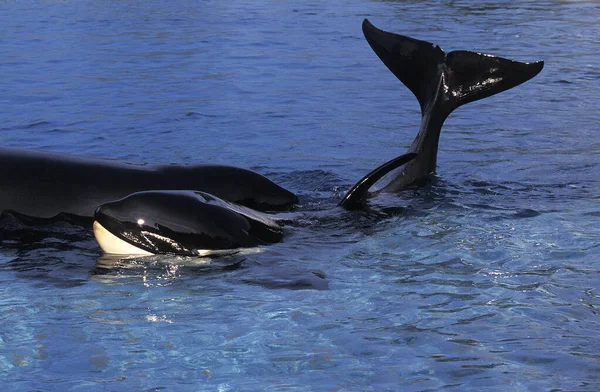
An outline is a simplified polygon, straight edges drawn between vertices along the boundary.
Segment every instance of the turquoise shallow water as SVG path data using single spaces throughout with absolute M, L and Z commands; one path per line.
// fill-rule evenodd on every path
M 0 380 L 10 391 L 51 390 L 299 391 L 554 390 L 596 391 L 600 389 L 600 259 L 600 170 L 598 127 L 600 7 L 594 2 L 367 1 L 324 2 L 149 2 L 101 3 L 90 1 L 10 2 L 0 5 L 0 144 L 152 163 L 224 163 L 255 169 L 299 194 L 307 217 L 289 227 L 284 242 L 253 253 L 215 260 L 207 266 L 196 260 L 167 257 L 114 261 L 103 256 L 88 229 L 64 223 L 32 229 L 4 216 L 0 240 Z M 437 177 L 426 187 L 375 200 L 378 216 L 336 211 L 333 207 L 345 190 L 370 170 L 407 149 L 419 126 L 418 102 L 378 60 L 362 37 L 360 24 L 365 16 L 381 28 L 431 41 L 447 50 L 470 49 L 523 61 L 546 60 L 546 67 L 538 77 L 508 92 L 459 108 L 447 121 L 441 138 Z

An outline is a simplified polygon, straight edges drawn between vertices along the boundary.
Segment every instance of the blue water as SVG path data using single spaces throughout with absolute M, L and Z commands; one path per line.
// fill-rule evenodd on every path
M 68 1 L 3 2 L 0 7 L 0 144 L 150 163 L 222 163 L 254 169 L 300 195 L 305 218 L 288 227 L 284 243 L 203 265 L 197 260 L 167 257 L 118 261 L 103 257 L 89 230 L 65 223 L 29 230 L 10 220 L 0 243 L 0 379 L 4 390 L 211 391 L 407 391 L 446 390 L 471 391 L 600 391 L 600 153 L 598 95 L 600 91 L 600 5 L 592 1 L 350 1 L 312 2 L 172 1 L 110 2 Z M 374 200 L 377 216 L 333 210 L 345 190 L 375 166 L 404 152 L 416 133 L 420 119 L 417 101 L 372 53 L 359 28 L 365 16 L 381 28 L 432 41 L 447 50 L 470 49 L 523 61 L 546 60 L 545 70 L 534 79 L 514 89 L 458 109 L 447 121 L 441 137 L 437 177 L 424 188 Z

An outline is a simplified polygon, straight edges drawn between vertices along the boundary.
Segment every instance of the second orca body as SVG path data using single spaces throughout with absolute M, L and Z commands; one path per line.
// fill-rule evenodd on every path
M 278 211 L 286 210 L 298 202 L 296 195 L 255 172 L 231 166 L 213 165 L 164 165 L 160 166 L 127 164 L 112 160 L 82 157 L 31 150 L 7 148 L 0 148 L 0 211 L 9 210 L 32 217 L 43 218 L 50 218 L 62 213 L 91 218 L 96 208 L 104 203 L 118 199 L 138 191 L 157 189 L 183 190 L 192 189 L 204 191 L 226 200 L 258 209 Z

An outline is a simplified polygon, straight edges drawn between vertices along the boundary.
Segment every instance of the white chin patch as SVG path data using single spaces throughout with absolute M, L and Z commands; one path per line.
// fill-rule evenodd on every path
M 98 243 L 104 252 L 109 254 L 128 255 L 150 255 L 153 254 L 128 243 L 106 230 L 101 224 L 94 220 L 93 227 L 94 235 Z

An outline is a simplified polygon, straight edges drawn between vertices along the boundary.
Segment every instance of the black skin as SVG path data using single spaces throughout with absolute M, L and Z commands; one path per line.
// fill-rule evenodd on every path
M 89 217 L 97 206 L 139 191 L 155 189 L 185 190 L 191 189 L 204 191 L 226 200 L 261 210 L 279 211 L 288 209 L 299 200 L 295 195 L 256 173 L 247 170 L 225 166 L 136 166 L 109 161 L 22 150 L 0 149 L 0 211 L 8 210 L 34 217 L 47 218 L 63 213 Z M 442 126 L 448 115 L 459 106 L 507 90 L 532 78 L 542 70 L 544 62 L 524 63 L 468 51 L 455 51 L 447 54 L 440 48 L 428 42 L 379 30 L 366 19 L 362 24 L 365 38 L 390 71 L 412 91 L 420 103 L 422 115 L 421 127 L 407 154 L 383 164 L 358 182 L 343 199 L 339 206 L 349 209 L 363 208 L 365 199 L 372 195 L 370 189 L 379 180 L 388 183 L 375 192 L 396 192 L 424 179 L 435 171 L 439 138 Z
M 265 214 L 224 201 L 204 192 L 192 191 L 147 191 L 133 194 L 120 200 L 104 204 L 95 211 L 94 219 L 114 235 L 139 248 L 154 254 L 170 254 L 195 255 L 197 250 L 219 250 L 252 247 L 279 242 L 283 237 L 283 228 Z
M 355 184 L 338 205 L 349 210 L 364 208 L 365 200 L 372 195 L 371 189 L 379 180 L 388 182 L 376 192 L 395 192 L 416 183 L 420 183 L 436 170 L 439 137 L 444 121 L 453 110 L 462 105 L 506 90 L 525 82 L 539 73 L 543 67 L 543 62 L 523 63 L 492 56 L 466 51 L 455 51 L 447 54 L 440 48 L 428 42 L 379 30 L 366 19 L 363 23 L 363 31 L 367 40 L 375 52 L 394 75 L 412 91 L 420 103 L 422 115 L 421 127 L 407 154 L 392 159 L 372 171 Z M 265 224 L 239 213 L 234 205 L 210 202 L 210 195 L 203 194 L 198 198 L 189 193 L 159 192 L 136 194 L 119 201 L 100 207 L 96 213 L 96 220 L 113 234 L 151 253 L 189 253 L 191 249 L 225 249 L 277 242 L 282 238 L 283 233 L 277 224 Z M 152 235 L 144 235 L 143 230 L 167 237 L 169 241 L 157 242 Z M 141 229 L 136 221 L 140 215 L 153 217 L 145 221 Z
M 198 250 L 220 250 L 253 247 L 275 243 L 281 241 L 284 233 L 282 227 L 273 219 L 266 214 L 223 201 L 205 192 L 159 190 L 138 192 L 119 200 L 103 204 L 95 211 L 94 218 L 103 228 L 122 240 L 149 253 L 160 254 L 198 255 Z M 370 186 L 390 170 L 415 159 L 416 154 L 412 153 L 403 155 L 384 164 L 372 171 L 354 186 L 338 205 L 349 210 L 361 208 L 364 201 L 363 197 Z
M 439 137 L 444 121 L 452 111 L 464 104 L 488 97 L 516 86 L 536 76 L 543 68 L 543 61 L 528 63 L 514 61 L 499 57 L 467 51 L 453 51 L 446 54 L 440 47 L 428 42 L 380 30 L 365 19 L 362 26 L 365 37 L 373 50 L 388 68 L 417 98 L 421 107 L 422 121 L 417 135 L 407 152 L 419 154 L 416 158 L 397 168 L 383 179 L 384 185 L 377 192 L 396 192 L 415 184 L 422 184 L 427 177 L 435 172 L 436 168 Z
M 205 191 L 226 200 L 257 209 L 269 211 L 288 211 L 298 200 L 296 195 L 279 186 L 258 173 L 236 167 L 215 165 L 159 166 L 126 164 L 111 160 L 87 158 L 63 154 L 57 154 L 31 150 L 0 148 L 0 211 L 9 210 L 32 217 L 43 218 L 50 218 L 62 213 L 85 217 L 92 217 L 95 209 L 104 203 L 124 197 L 135 192 L 154 189 L 192 189 Z

